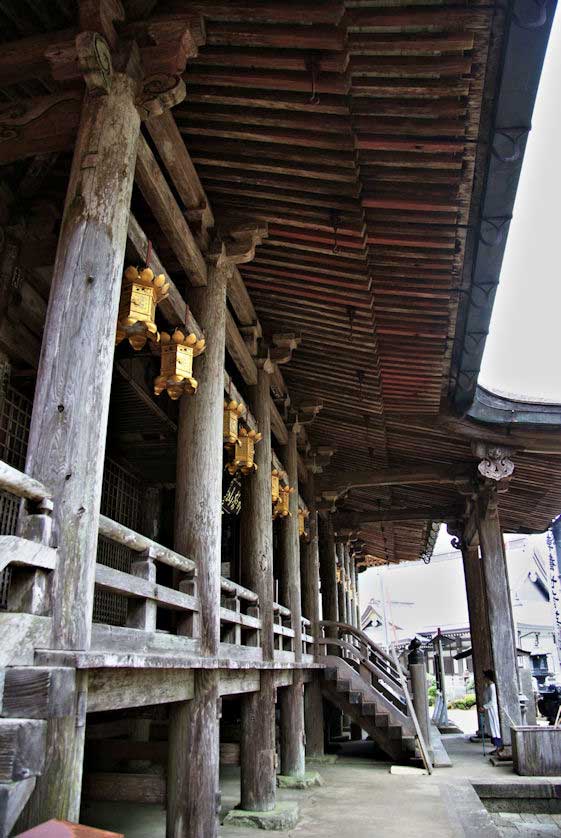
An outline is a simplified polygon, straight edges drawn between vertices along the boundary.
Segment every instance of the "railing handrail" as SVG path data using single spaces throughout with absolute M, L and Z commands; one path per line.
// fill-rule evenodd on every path
M 400 680 L 387 671 L 383 671 L 374 663 L 364 656 L 358 648 L 344 640 L 333 638 L 322 638 L 318 641 L 320 646 L 335 646 L 353 655 L 358 659 L 360 664 L 366 668 L 374 677 L 377 683 L 371 685 L 376 691 L 380 693 L 398 709 L 406 715 L 405 711 L 407 707 L 406 697 Z M 397 707 L 394 700 L 396 698 L 403 707 Z M 384 685 L 384 681 L 387 681 L 389 688 Z M 345 656 L 341 656 L 342 660 L 346 660 Z
M 259 600 L 258 594 L 231 580 L 225 577 L 221 576 L 221 590 L 234 595 L 241 599 L 257 604 Z
M 273 612 L 275 613 L 279 612 L 280 616 L 287 618 L 291 617 L 291 610 L 277 602 L 273 602 Z
M 319 622 L 320 629 L 331 626 L 336 628 L 341 631 L 348 634 L 352 634 L 367 645 L 375 655 L 383 659 L 390 666 L 391 670 L 396 672 L 396 677 L 398 677 L 398 671 L 392 658 L 382 649 L 363 631 L 349 624 L 343 623 L 339 621 L 333 621 L 323 620 Z
M 127 547 L 136 552 L 152 551 L 152 558 L 177 569 L 190 573 L 196 570 L 197 565 L 193 560 L 178 553 L 170 548 L 165 547 L 147 537 L 142 535 L 130 528 L 104 515 L 99 515 L 99 534 L 108 539 Z
M 11 493 L 17 496 L 38 502 L 43 500 L 52 498 L 52 493 L 42 484 L 38 481 L 10 465 L 4 461 L 0 459 L 0 489 Z

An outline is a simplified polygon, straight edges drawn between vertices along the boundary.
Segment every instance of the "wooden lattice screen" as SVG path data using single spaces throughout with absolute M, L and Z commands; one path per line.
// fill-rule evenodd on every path
M 3 397 L 0 401 L 2 408 L 0 412 L 0 459 L 20 470 L 24 470 L 32 408 L 31 400 L 6 383 Z M 140 482 L 119 465 L 107 457 L 105 464 L 101 508 L 102 513 L 136 530 L 138 524 L 140 503 Z M 123 626 L 126 619 L 126 597 L 108 592 L 100 591 L 95 593 L 93 621 Z M 129 549 L 100 538 L 97 557 L 98 562 L 125 571 L 129 571 L 133 554 Z M 0 491 L 0 535 L 15 534 L 20 500 L 10 493 Z M 11 573 L 9 568 L 0 574 L 0 610 L 6 610 Z

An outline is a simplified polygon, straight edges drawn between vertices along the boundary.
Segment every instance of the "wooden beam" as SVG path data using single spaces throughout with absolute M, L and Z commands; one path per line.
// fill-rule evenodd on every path
M 2 138 L 0 145 L 0 165 L 4 165 L 23 158 L 43 153 L 65 151 L 72 148 L 79 125 L 83 91 L 70 89 L 59 93 L 30 99 L 22 99 L 16 103 L 12 102 L 0 108 L 0 131 Z
M 182 267 L 189 278 L 192 285 L 196 287 L 206 285 L 207 277 L 206 264 L 199 248 L 170 188 L 167 183 L 155 158 L 145 139 L 141 136 L 139 140 L 135 177 L 141 191 Z
M 206 233 L 207 229 L 214 226 L 214 217 L 208 199 L 171 111 L 167 110 L 161 115 L 147 120 L 146 125 L 153 140 L 183 203 L 187 211 L 187 219 L 196 226 L 200 224 L 205 240 L 201 243 L 205 250 L 208 244 Z
M 332 475 L 328 474 L 323 477 L 318 488 L 318 492 L 336 491 L 340 494 L 354 488 L 362 488 L 382 486 L 426 484 L 453 484 L 464 483 L 472 477 L 472 471 L 464 466 L 429 466 L 412 464 L 411 466 L 384 469 L 341 472 Z
M 254 386 L 257 382 L 257 367 L 237 326 L 230 312 L 227 312 L 226 319 L 226 348 L 246 384 Z

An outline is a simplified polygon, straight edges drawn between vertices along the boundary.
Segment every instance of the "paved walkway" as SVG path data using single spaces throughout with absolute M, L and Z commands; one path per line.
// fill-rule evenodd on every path
M 324 785 L 308 791 L 278 790 L 279 801 L 298 801 L 301 819 L 292 831 L 275 833 L 281 838 L 427 838 L 542 838 L 553 835 L 561 837 L 561 815 L 490 813 L 485 810 L 469 780 L 527 783 L 529 778 L 516 777 L 509 766 L 493 767 L 483 755 L 481 745 L 469 742 L 466 736 L 456 735 L 442 738 L 453 762 L 453 767 L 434 770 L 433 775 L 390 775 L 390 763 L 375 761 L 372 742 L 344 744 L 336 764 L 320 767 Z M 92 804 L 85 809 L 82 820 L 89 825 L 125 832 L 126 838 L 165 838 L 165 814 L 161 807 L 146 805 L 114 804 Z M 239 802 L 239 769 L 227 768 L 222 773 L 221 782 L 223 813 Z M 255 830 L 229 826 L 221 828 L 221 838 L 255 838 L 259 833 Z

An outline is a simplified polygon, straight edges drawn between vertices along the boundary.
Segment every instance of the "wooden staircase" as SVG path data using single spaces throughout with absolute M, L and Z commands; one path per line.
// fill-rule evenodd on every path
M 323 634 L 319 641 L 320 649 L 326 653 L 318 659 L 324 664 L 322 684 L 323 695 L 371 737 L 391 760 L 402 762 L 415 757 L 415 729 L 414 712 L 404 686 L 404 673 L 400 674 L 391 658 L 361 631 L 347 624 L 325 621 L 320 624 Z

